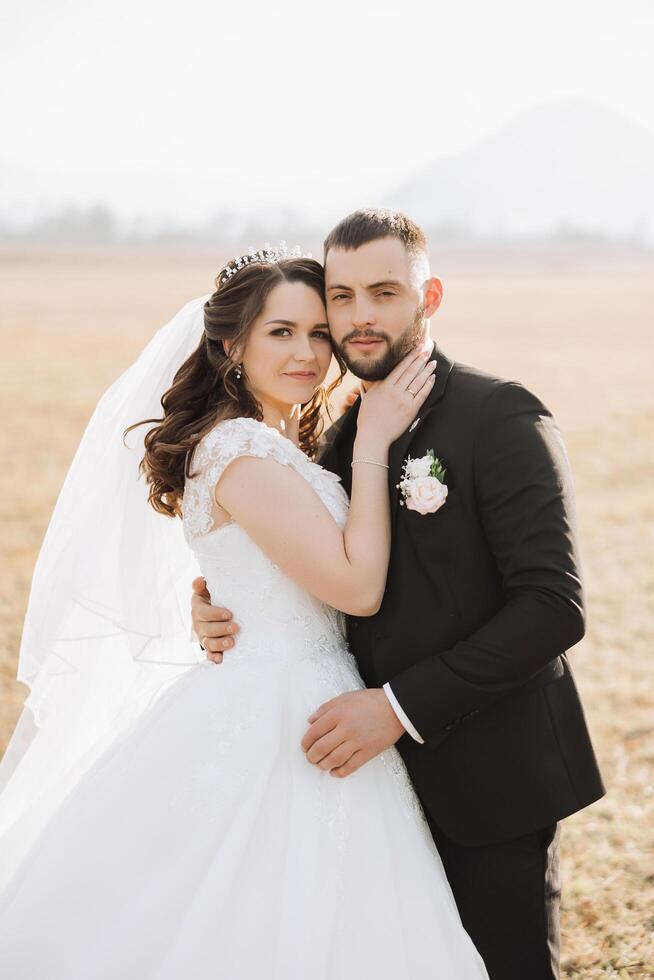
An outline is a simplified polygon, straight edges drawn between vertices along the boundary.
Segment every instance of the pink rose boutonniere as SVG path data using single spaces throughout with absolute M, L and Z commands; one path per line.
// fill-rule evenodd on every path
M 444 481 L 446 471 L 441 462 L 435 455 L 433 449 L 429 449 L 425 456 L 415 459 L 409 456 L 404 464 L 402 480 L 397 486 L 401 491 L 402 497 L 400 504 L 423 515 L 436 512 L 445 502 L 448 494 L 448 489 Z

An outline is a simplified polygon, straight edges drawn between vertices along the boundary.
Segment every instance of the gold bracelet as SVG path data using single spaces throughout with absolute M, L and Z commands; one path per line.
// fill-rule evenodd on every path
M 366 463 L 372 465 L 378 466 L 389 470 L 389 465 L 372 460 L 363 458 L 359 458 L 357 459 L 353 459 L 351 463 L 351 467 L 358 463 Z

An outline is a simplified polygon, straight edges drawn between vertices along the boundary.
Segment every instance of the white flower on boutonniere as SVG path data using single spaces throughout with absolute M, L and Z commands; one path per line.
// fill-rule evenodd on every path
M 424 457 L 413 459 L 409 456 L 404 464 L 402 480 L 396 487 L 401 490 L 402 496 L 400 504 L 423 515 L 437 511 L 445 502 L 448 494 L 448 488 L 444 481 L 446 472 L 441 462 L 435 455 L 431 448 Z

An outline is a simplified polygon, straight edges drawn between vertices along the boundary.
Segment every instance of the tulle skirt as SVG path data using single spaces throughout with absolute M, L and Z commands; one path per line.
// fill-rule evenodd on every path
M 0 976 L 5 980 L 361 980 L 481 980 L 487 973 L 461 922 L 437 852 L 398 753 L 393 748 L 341 780 L 308 763 L 300 744 L 310 713 L 335 694 L 362 686 L 359 676 L 345 661 L 326 672 L 309 659 L 281 669 L 271 658 L 232 655 L 221 666 L 206 662 L 190 669 L 97 761 L 52 817 L 0 898 Z

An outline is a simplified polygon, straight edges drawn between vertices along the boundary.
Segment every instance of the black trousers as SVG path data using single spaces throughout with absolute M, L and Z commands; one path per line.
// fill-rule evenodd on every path
M 448 839 L 428 816 L 429 825 L 457 904 L 463 924 L 483 959 L 491 980 L 559 980 L 559 915 L 560 893 L 559 848 L 560 825 L 556 824 L 512 841 L 478 847 L 465 847 Z

